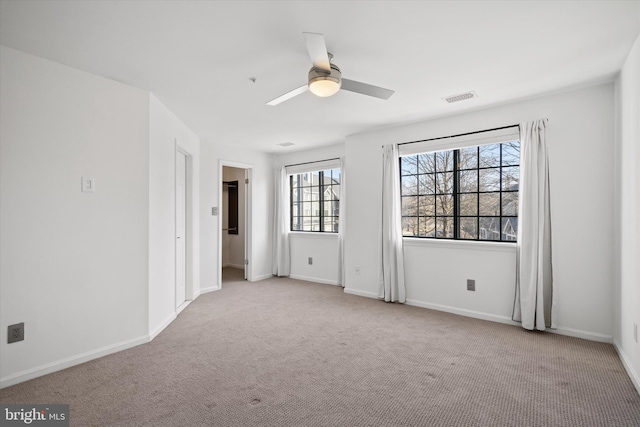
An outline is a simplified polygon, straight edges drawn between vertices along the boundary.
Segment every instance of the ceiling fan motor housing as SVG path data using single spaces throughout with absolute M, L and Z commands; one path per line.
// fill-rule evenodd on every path
M 308 86 L 311 91 L 318 96 L 324 97 L 333 95 L 340 89 L 341 83 L 341 72 L 338 66 L 332 63 L 330 65 L 330 73 L 325 70 L 312 67 L 309 72 L 308 77 Z

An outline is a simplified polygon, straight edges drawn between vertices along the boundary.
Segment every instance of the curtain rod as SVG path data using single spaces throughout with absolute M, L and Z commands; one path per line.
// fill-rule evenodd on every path
M 465 133 L 454 135 L 439 137 L 428 139 L 408 142 L 398 143 L 398 146 L 403 145 L 417 143 L 421 142 L 425 142 L 443 139 L 453 138 L 481 133 L 499 130 L 506 129 L 514 127 L 519 127 L 519 123 L 514 125 L 512 125 L 483 130 Z
M 333 158 L 321 160 L 306 162 L 288 165 L 285 165 L 285 167 L 289 167 L 303 165 L 309 164 L 318 163 L 335 160 L 340 160 L 339 156 L 338 158 Z

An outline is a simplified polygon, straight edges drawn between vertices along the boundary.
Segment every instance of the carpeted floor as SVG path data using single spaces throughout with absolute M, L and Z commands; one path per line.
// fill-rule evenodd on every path
M 640 398 L 611 345 L 545 333 L 526 332 L 520 328 L 344 294 L 339 287 L 275 278 L 255 283 L 242 282 L 240 272 L 226 269 L 223 290 L 200 296 L 162 333 L 150 343 L 21 384 L 0 390 L 1 403 L 70 403 L 72 426 L 470 426 L 538 426 L 587 427 L 640 426 Z

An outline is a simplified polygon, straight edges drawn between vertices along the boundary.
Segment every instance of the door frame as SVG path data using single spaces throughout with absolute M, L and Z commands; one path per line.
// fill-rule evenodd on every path
M 184 309 L 193 298 L 193 278 L 194 274 L 193 263 L 193 244 L 194 240 L 193 221 L 194 210 L 193 205 L 194 199 L 193 186 L 194 188 L 193 165 L 193 155 L 187 148 L 179 144 L 178 140 L 175 138 L 174 161 L 174 195 L 177 185 L 177 153 L 179 152 L 185 155 L 186 164 L 185 169 L 186 174 L 185 191 L 186 206 L 185 221 L 185 301 L 178 307 L 178 297 L 177 276 L 178 272 L 177 263 L 177 252 L 175 240 L 177 227 L 177 215 L 178 203 L 174 196 L 174 306 L 177 313 Z
M 244 243 L 245 261 L 245 279 L 250 282 L 253 281 L 252 244 L 253 206 L 253 195 L 252 191 L 253 179 L 253 165 L 239 162 L 225 160 L 219 159 L 218 182 L 218 201 L 219 213 L 217 218 L 218 252 L 217 268 L 218 288 L 222 288 L 222 220 L 223 192 L 222 188 L 223 178 L 223 167 L 232 167 L 245 170 L 245 176 L 248 181 L 246 185 L 245 198 L 245 219 L 244 223 L 245 229 Z

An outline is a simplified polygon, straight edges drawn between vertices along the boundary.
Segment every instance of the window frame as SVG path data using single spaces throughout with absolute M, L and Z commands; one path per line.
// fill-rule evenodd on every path
M 519 178 L 520 162 L 519 157 L 517 163 L 505 163 L 503 147 L 507 144 L 517 143 L 520 151 L 520 137 L 496 142 L 477 144 L 465 144 L 459 148 L 447 147 L 439 147 L 434 149 L 399 155 L 400 203 L 404 207 L 403 200 L 415 196 L 415 215 L 405 215 L 404 208 L 401 208 L 401 220 L 403 224 L 403 238 L 422 239 L 468 242 L 488 242 L 501 244 L 506 243 L 517 244 L 517 230 L 514 239 L 505 238 L 505 226 L 511 223 L 512 219 L 518 220 L 518 210 L 511 214 L 505 213 L 504 195 L 515 193 L 518 204 L 520 197 Z M 499 215 L 482 215 L 480 203 L 482 194 L 498 194 Z M 492 239 L 482 238 L 481 226 L 482 218 L 490 218 L 498 220 L 499 239 Z M 500 147 L 497 165 L 481 165 L 481 148 L 495 144 Z M 492 171 L 497 171 L 499 178 L 497 190 L 481 190 L 481 171 Z M 475 191 L 461 191 L 460 184 L 460 178 L 461 172 L 475 172 L 476 184 Z M 504 182 L 505 176 L 504 169 L 518 167 L 518 189 L 505 189 Z M 461 214 L 461 195 L 476 195 L 475 215 Z M 450 196 L 453 201 L 453 215 L 438 215 L 438 196 Z M 437 177 L 446 173 L 453 173 L 453 188 L 450 193 L 439 192 Z M 469 238 L 461 237 L 461 220 L 466 218 L 475 219 L 475 238 Z M 475 149 L 476 167 L 465 167 L 460 164 L 460 151 Z M 447 236 L 446 229 L 444 236 L 438 236 L 438 217 L 453 219 L 451 238 Z M 437 153 L 451 153 L 453 158 L 452 169 L 441 170 L 437 165 L 438 159 Z M 433 218 L 434 228 L 433 235 L 420 235 L 420 222 L 426 218 Z M 433 198 L 433 215 L 421 215 L 420 206 L 421 198 Z M 404 235 L 404 224 L 405 218 L 414 218 L 417 222 L 417 234 L 411 235 Z M 433 155 L 433 170 L 421 173 L 419 156 L 428 156 Z M 405 188 L 402 182 L 408 178 L 417 184 L 415 194 L 404 194 Z M 411 166 L 416 171 L 405 175 L 403 167 L 403 158 L 415 158 L 415 164 Z M 423 177 L 431 176 L 432 187 L 426 191 L 421 191 Z
M 333 228 L 339 228 L 339 213 L 340 193 L 336 194 L 336 199 L 327 199 L 324 194 L 327 187 L 335 185 L 342 185 L 340 181 L 335 182 L 333 174 L 327 178 L 333 181 L 325 185 L 325 171 L 329 171 L 337 170 L 341 177 L 342 172 L 340 166 L 329 166 L 319 169 L 312 169 L 288 174 L 289 180 L 289 231 L 295 233 L 299 232 L 304 233 L 321 233 L 338 234 L 338 229 L 334 232 Z M 317 188 L 318 200 L 302 201 L 294 201 L 294 189 L 302 190 L 304 188 Z M 318 173 L 318 184 L 305 186 L 303 185 L 294 185 L 294 177 L 299 177 L 305 174 L 310 174 L 312 177 L 314 173 Z M 304 218 L 318 219 L 318 230 L 304 230 Z M 318 208 L 315 213 L 312 207 L 309 215 L 304 215 L 302 209 L 303 203 L 310 203 L 314 202 L 318 203 Z M 325 219 L 333 218 L 331 230 L 325 230 Z M 300 219 L 300 229 L 294 229 L 294 218 Z M 298 203 L 298 211 L 299 215 L 294 215 L 294 203 Z M 338 204 L 338 215 L 331 215 L 335 211 L 333 204 Z M 328 209 L 329 215 L 324 214 Z

